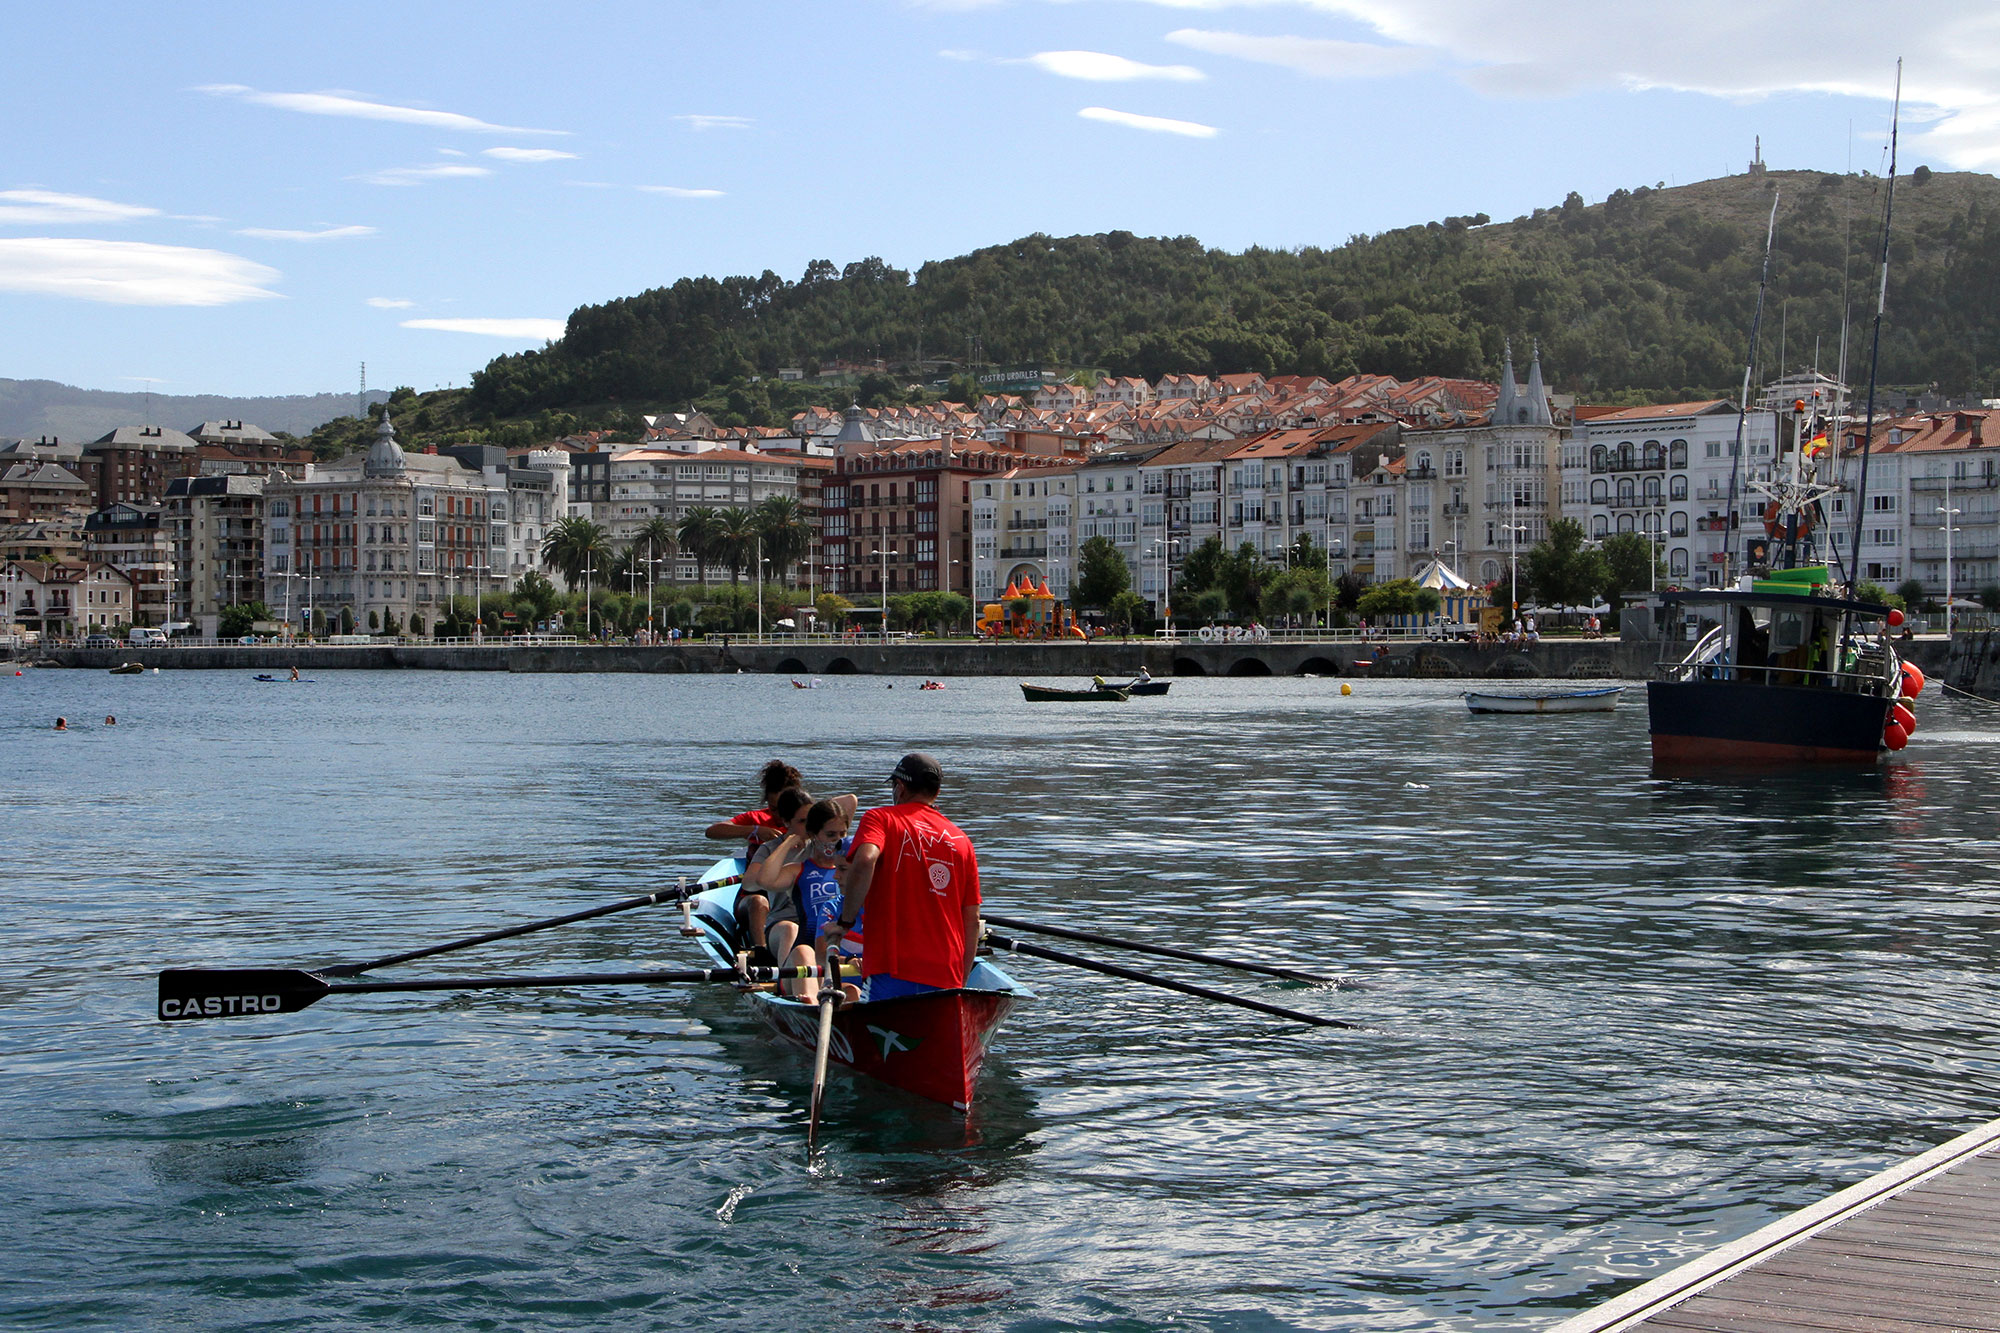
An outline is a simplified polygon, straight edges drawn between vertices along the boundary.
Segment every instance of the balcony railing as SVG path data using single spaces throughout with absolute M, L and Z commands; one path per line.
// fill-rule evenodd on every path
M 1988 490 L 2000 487 L 2000 477 L 1981 477 L 1959 478 L 1949 478 L 1949 488 L 1953 493 Z M 1947 479 L 1932 477 L 1920 477 L 1910 479 L 1911 490 L 1942 493 L 1947 489 Z
M 1590 473 L 1597 474 L 1654 471 L 1665 471 L 1669 465 L 1663 457 L 1650 460 L 1637 460 L 1631 461 L 1607 460 L 1600 462 L 1593 462 L 1590 466 Z M 1685 467 L 1685 462 L 1674 466 Z
M 1605 501 L 1593 501 L 1594 504 L 1601 504 L 1613 509 L 1665 509 L 1666 501 L 1659 498 L 1646 498 L 1620 497 Z

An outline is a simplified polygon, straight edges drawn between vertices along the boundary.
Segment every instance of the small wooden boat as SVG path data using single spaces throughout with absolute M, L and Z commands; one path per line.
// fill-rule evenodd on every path
M 1147 678 L 1139 678 L 1113 687 L 1133 696 L 1165 696 L 1168 692 L 1172 681 Z
M 1129 700 L 1130 694 L 1123 688 L 1113 688 L 1076 690 L 1039 686 L 1023 682 L 1021 686 L 1025 700 L 1030 702 L 1085 701 L 1109 701 L 1124 702 Z
M 1468 692 L 1463 696 L 1469 710 L 1475 714 L 1540 714 L 1614 711 L 1625 686 L 1529 694 Z
M 869 1003 L 840 1005 L 834 1013 L 829 1059 L 897 1088 L 963 1110 L 969 1109 L 988 1044 L 1016 1000 L 1034 994 L 988 960 L 977 960 L 964 988 Z M 733 911 L 737 889 L 734 885 L 700 892 L 692 901 L 699 946 L 715 966 L 734 967 L 738 930 Z M 781 1038 L 811 1054 L 816 1048 L 819 1007 L 777 995 L 770 987 L 745 992 L 758 1017 Z M 703 884 L 742 874 L 742 858 L 724 858 L 702 877 Z
M 122 675 L 133 675 L 144 674 L 146 670 L 143 664 L 132 662 L 127 662 L 109 669 L 109 674 Z

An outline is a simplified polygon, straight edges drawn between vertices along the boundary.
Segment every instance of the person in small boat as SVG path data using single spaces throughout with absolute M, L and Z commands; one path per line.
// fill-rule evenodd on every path
M 963 986 L 973 966 L 980 933 L 980 890 L 976 855 L 969 838 L 936 808 L 942 780 L 941 765 L 929 754 L 911 753 L 900 759 L 890 777 L 893 804 L 869 810 L 861 818 L 851 841 L 851 862 L 840 912 L 818 937 L 821 952 L 836 949 L 870 904 L 869 946 L 863 953 L 862 1001 L 877 1001 Z
M 295 682 L 300 680 L 300 675 L 299 668 L 292 666 L 289 671 L 289 679 Z
M 803 779 L 798 770 L 784 761 L 773 759 L 760 770 L 759 780 L 765 799 L 764 806 L 709 826 L 705 832 L 707 838 L 721 840 L 741 838 L 747 840 L 743 855 L 747 860 L 754 857 L 761 845 L 782 839 L 787 821 L 801 808 L 794 802 L 782 817 L 775 811 L 780 797 L 787 791 L 796 790 L 803 796 Z M 748 888 L 739 890 L 735 910 L 736 919 L 744 929 L 744 939 L 753 944 L 762 940 L 768 901 L 763 893 Z
M 768 855 L 759 880 L 770 892 L 772 902 L 765 943 L 782 967 L 828 965 L 828 952 L 816 948 L 821 932 L 840 915 L 844 896 L 840 881 L 848 869 L 847 832 L 859 799 L 850 794 L 814 802 L 802 815 L 794 831 Z M 832 959 L 860 957 L 863 949 L 859 919 L 854 928 L 831 953 Z M 791 986 L 781 982 L 781 991 L 813 1004 L 818 998 L 818 980 L 809 977 Z M 843 983 L 843 996 L 850 1002 L 859 1002 L 860 988 Z

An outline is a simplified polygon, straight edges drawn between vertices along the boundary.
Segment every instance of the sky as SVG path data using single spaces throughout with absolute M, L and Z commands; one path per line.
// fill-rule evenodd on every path
M 461 385 L 493 356 L 556 339 L 570 310 L 698 275 L 773 271 L 794 280 L 819 257 L 841 265 L 876 254 L 903 269 L 1036 232 L 1191 235 L 1223 249 L 1339 244 L 1352 236 L 1479 211 L 1503 220 L 1580 195 L 1742 172 L 1758 135 L 1771 167 L 1883 171 L 1896 57 L 1905 59 L 1900 169 L 2000 169 L 2000 31 L 1989 0 L 1928 0 L 1891 9 L 1857 0 L 1658 0 L 1644 7 L 1571 0 L 588 0 L 546 3 L 105 4 L 12 6 L 0 135 L 0 377 L 167 393 L 278 394 L 354 389 L 365 361 L 369 388 Z

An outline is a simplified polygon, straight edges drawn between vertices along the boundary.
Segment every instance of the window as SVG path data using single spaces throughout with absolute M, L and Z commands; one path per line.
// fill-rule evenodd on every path
M 1609 502 L 1609 484 L 1605 479 L 1599 478 L 1591 483 L 1590 495 L 1592 504 L 1605 504 Z
M 1677 469 L 1685 469 L 1688 465 L 1688 442 L 1684 439 L 1678 439 L 1671 442 L 1669 449 L 1669 467 Z
M 1676 501 L 1685 501 L 1688 497 L 1688 479 L 1683 475 L 1677 475 L 1670 478 L 1669 489 L 1670 498 Z
M 1681 547 L 1674 547 L 1669 553 L 1669 572 L 1671 577 L 1682 578 L 1688 574 L 1690 566 L 1688 549 Z
M 1593 516 L 1591 523 L 1591 535 L 1595 538 L 1601 538 L 1609 534 L 1609 524 L 1606 516 L 1599 514 Z
M 1688 532 L 1688 515 L 1683 511 L 1676 511 L 1670 517 L 1670 534 L 1677 537 L 1686 536 Z

